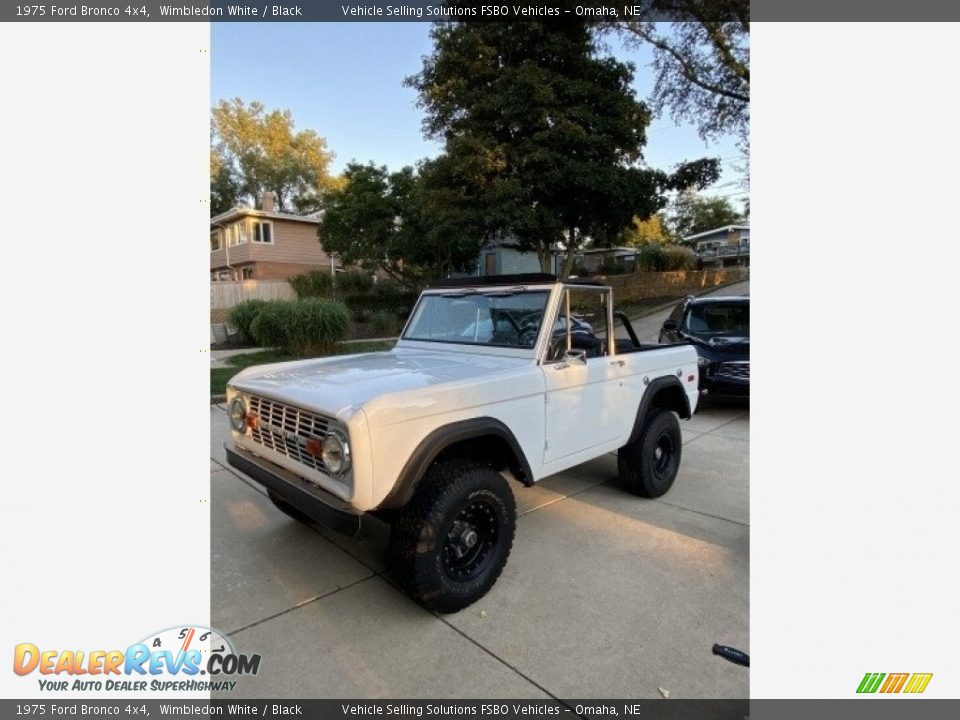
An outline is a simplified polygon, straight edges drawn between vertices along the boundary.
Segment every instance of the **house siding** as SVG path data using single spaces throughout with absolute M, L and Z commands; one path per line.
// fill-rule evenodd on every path
M 235 271 L 244 266 L 253 267 L 253 277 L 259 279 L 285 279 L 310 270 L 330 268 L 331 258 L 323 250 L 317 236 L 317 223 L 266 218 L 273 224 L 273 244 L 247 242 L 229 248 L 229 264 Z M 210 272 L 227 269 L 227 251 L 224 238 L 219 249 L 210 253 Z M 238 222 L 251 223 L 255 218 L 248 217 Z

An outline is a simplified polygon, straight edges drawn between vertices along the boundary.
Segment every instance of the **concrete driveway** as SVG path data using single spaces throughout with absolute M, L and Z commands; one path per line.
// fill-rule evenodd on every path
M 744 406 L 708 406 L 682 425 L 685 440 L 681 472 L 673 488 L 661 500 L 651 501 L 628 494 L 616 485 L 616 456 L 610 455 L 546 479 L 533 488 L 514 487 L 520 516 L 512 555 L 498 583 L 482 601 L 454 615 L 438 616 L 426 611 L 395 590 L 384 562 L 389 528 L 373 520 L 365 537 L 353 540 L 293 521 L 275 509 L 258 487 L 226 467 L 221 445 L 229 436 L 224 409 L 211 405 L 211 484 L 212 488 L 211 617 L 213 626 L 229 634 L 240 651 L 264 656 L 259 676 L 242 679 L 230 697 L 439 698 L 660 698 L 664 689 L 673 698 L 746 698 L 749 691 L 748 671 L 710 654 L 714 642 L 749 650 L 749 593 L 748 409 Z

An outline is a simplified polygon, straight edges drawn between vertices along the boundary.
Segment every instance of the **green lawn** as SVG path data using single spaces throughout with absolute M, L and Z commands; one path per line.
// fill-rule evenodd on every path
M 238 354 L 230 357 L 226 361 L 233 367 L 227 368 L 211 368 L 211 395 L 221 395 L 225 393 L 226 385 L 230 378 L 245 367 L 296 360 L 297 358 L 275 350 L 263 350 L 254 352 Z M 394 341 L 366 341 L 338 345 L 332 355 L 343 355 L 390 350 L 395 345 Z

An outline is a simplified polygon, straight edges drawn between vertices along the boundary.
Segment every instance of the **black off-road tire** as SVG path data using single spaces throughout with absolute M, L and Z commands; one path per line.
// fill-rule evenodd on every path
M 514 538 L 516 522 L 515 500 L 506 480 L 496 471 L 479 463 L 462 459 L 435 464 L 421 481 L 415 494 L 392 526 L 389 551 L 393 575 L 406 593 L 429 609 L 442 613 L 456 612 L 483 597 L 495 583 L 507 561 Z
M 267 494 L 271 502 L 282 512 L 292 518 L 307 525 L 311 525 L 315 522 L 312 518 L 301 511 L 281 498 L 273 492 L 268 490 Z
M 618 450 L 618 469 L 621 482 L 630 491 L 647 498 L 656 498 L 665 494 L 673 484 L 680 466 L 682 451 L 682 435 L 677 417 L 673 412 L 666 410 L 652 410 L 648 416 L 638 438 Z

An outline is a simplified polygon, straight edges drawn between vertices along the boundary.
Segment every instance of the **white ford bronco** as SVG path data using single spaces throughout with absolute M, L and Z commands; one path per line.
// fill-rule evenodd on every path
M 404 590 L 428 608 L 441 612 L 455 612 L 480 598 L 492 587 L 506 563 L 514 538 L 516 511 L 508 479 L 528 487 L 546 477 L 616 450 L 621 484 L 639 495 L 656 498 L 669 490 L 678 472 L 682 447 L 678 418 L 690 418 L 698 398 L 697 353 L 689 344 L 641 345 L 625 314 L 614 311 L 611 287 L 536 274 L 445 280 L 423 291 L 394 349 L 382 352 L 289 362 L 245 369 L 228 382 L 227 401 L 234 444 L 226 446 L 229 464 L 264 486 L 277 508 L 300 521 L 320 523 L 346 533 L 358 533 L 365 513 L 377 516 L 392 524 L 389 551 L 393 574 Z

